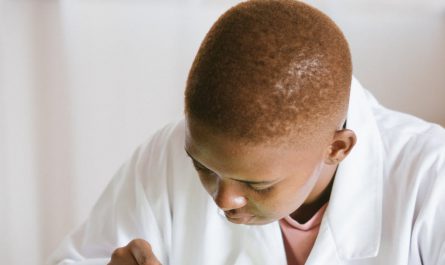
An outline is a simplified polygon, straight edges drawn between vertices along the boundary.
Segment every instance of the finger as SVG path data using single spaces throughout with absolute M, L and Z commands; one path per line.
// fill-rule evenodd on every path
M 110 261 L 107 265 L 138 265 L 138 264 L 128 247 L 122 247 L 114 250 L 111 256 L 111 260 Z
M 161 265 L 160 261 L 157 259 L 152 250 L 152 248 L 150 244 L 146 241 L 142 239 L 136 239 L 131 241 L 128 245 L 129 248 L 133 256 L 138 263 L 138 265 Z

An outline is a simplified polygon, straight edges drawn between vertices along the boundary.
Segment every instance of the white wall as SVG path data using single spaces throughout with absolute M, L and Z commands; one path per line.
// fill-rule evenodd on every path
M 408 0 L 401 1 L 391 0 L 366 1 L 360 0 L 325 1 L 310 1 L 334 18 L 345 33 L 350 42 L 353 58 L 355 74 L 366 87 L 373 92 L 382 103 L 392 108 L 419 116 L 428 120 L 445 125 L 445 61 L 445 0 L 432 1 Z
M 131 153 L 134 148 L 162 125 L 181 116 L 184 82 L 198 46 L 213 21 L 226 9 L 237 1 L 168 1 L 82 0 L 74 1 L 0 0 L 0 235 L 0 264 L 40 264 L 66 233 L 82 221 L 116 169 Z M 383 102 L 390 107 L 406 111 L 445 125 L 445 108 L 442 102 L 445 98 L 445 7 L 438 1 L 360 1 L 327 1 L 311 1 L 333 17 L 344 30 L 351 43 L 356 76 Z

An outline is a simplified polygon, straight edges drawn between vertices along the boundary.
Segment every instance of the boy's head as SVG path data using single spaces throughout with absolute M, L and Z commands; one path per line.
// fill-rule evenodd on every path
M 246 1 L 234 7 L 221 16 L 208 33 L 200 48 L 190 71 L 185 92 L 185 111 L 187 118 L 212 129 L 216 133 L 249 143 L 273 143 L 323 138 L 332 133 L 342 122 L 346 115 L 352 71 L 351 58 L 347 42 L 338 27 L 326 16 L 314 8 L 297 1 L 265 1 Z
M 348 105 L 352 71 L 351 58 L 347 42 L 338 27 L 326 16 L 319 11 L 301 2 L 289 0 L 274 1 L 270 0 L 255 0 L 242 3 L 230 9 L 218 19 L 204 39 L 190 71 L 185 93 L 186 135 L 186 150 L 193 159 L 203 185 L 230 220 L 239 223 L 261 224 L 275 220 L 291 213 L 305 203 L 315 200 L 328 175 L 332 176 L 338 163 L 347 155 L 355 142 L 355 136 L 350 130 L 340 130 L 345 120 Z

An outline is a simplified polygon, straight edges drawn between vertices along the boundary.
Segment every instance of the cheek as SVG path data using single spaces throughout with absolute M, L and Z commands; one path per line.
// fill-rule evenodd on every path
M 266 216 L 273 217 L 281 215 L 284 212 L 286 212 L 292 202 L 295 201 L 295 193 L 290 190 L 289 188 L 284 185 L 281 188 L 281 184 L 269 192 L 265 194 L 251 194 L 249 197 L 249 201 L 258 212 L 266 217 Z
M 312 175 L 309 177 L 291 178 L 281 183 L 267 195 L 263 195 L 253 196 L 251 199 L 258 210 L 264 214 L 276 218 L 280 218 L 290 214 L 302 205 L 313 187 L 314 182 L 317 178 Z

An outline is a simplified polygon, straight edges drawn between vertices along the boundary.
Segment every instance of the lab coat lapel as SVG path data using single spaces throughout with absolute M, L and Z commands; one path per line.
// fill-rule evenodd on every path
M 374 257 L 378 254 L 381 234 L 382 218 L 382 144 L 376 122 L 366 97 L 365 91 L 355 79 L 352 80 L 351 97 L 348 114 L 347 127 L 355 132 L 357 136 L 357 143 L 347 158 L 338 167 L 336 176 L 328 207 L 320 227 L 320 231 L 307 263 L 311 265 L 322 264 L 343 264 L 343 260 L 360 259 Z
M 332 237 L 331 231 L 326 218 L 324 218 L 321 223 L 320 228 L 316 241 L 306 262 L 305 265 L 318 265 L 322 264 L 337 265 L 341 264 L 337 253 L 337 249 Z

